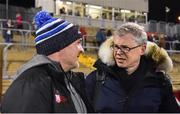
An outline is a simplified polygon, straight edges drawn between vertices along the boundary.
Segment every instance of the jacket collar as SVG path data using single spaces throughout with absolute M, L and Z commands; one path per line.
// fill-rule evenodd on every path
M 155 62 L 156 68 L 157 71 L 161 71 L 168 72 L 172 70 L 173 66 L 172 60 L 171 59 L 168 54 L 166 50 L 157 46 L 155 43 L 151 42 L 147 42 L 146 50 L 145 55 L 146 56 L 151 59 Z M 113 52 L 111 48 L 110 47 L 110 46 L 113 42 L 113 37 L 112 37 L 108 39 L 100 46 L 100 48 L 98 54 L 99 58 L 102 62 L 108 66 L 113 66 L 115 65 L 115 61 L 113 56 Z
M 32 59 L 22 66 L 20 70 L 19 69 L 14 77 L 15 80 L 20 74 L 21 74 L 28 69 L 30 69 L 30 68 L 42 65 L 49 65 L 51 68 L 52 69 L 56 72 L 63 72 L 63 70 L 60 65 L 60 64 L 56 62 L 51 60 L 46 56 L 37 54 L 38 55 L 35 55 Z

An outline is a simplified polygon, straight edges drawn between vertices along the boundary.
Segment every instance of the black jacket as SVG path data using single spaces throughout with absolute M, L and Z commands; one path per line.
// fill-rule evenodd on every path
M 149 60 L 144 57 L 142 57 L 141 62 L 139 67 L 132 75 L 128 76 L 125 70 L 117 67 L 118 66 L 114 66 L 110 67 L 103 63 L 99 60 L 96 62 L 95 66 L 97 70 L 91 73 L 86 79 L 87 94 L 94 105 L 95 111 L 98 112 L 179 112 L 179 109 L 176 101 L 172 91 L 172 86 L 169 81 L 167 77 L 162 73 L 157 73 L 153 67 L 154 67 L 151 60 Z M 97 75 L 101 75 L 99 76 L 105 75 L 105 79 L 101 82 L 102 84 L 101 88 L 97 91 L 96 84 L 98 83 L 96 77 Z
M 56 70 L 52 64 L 45 63 L 45 64 L 36 65 L 27 69 L 19 75 L 9 88 L 3 97 L 2 101 L 1 110 L 3 112 L 18 112 L 16 113 L 28 112 L 76 112 L 76 110 L 70 94 L 70 92 L 67 88 L 68 85 L 65 83 L 64 79 L 68 77 L 68 79 L 67 79 L 75 89 L 78 94 L 80 95 L 86 106 L 88 112 L 92 111 L 91 107 L 88 102 L 85 94 L 84 85 L 84 78 L 83 73 L 76 73 L 72 72 L 64 73 L 64 72 L 60 70 Z

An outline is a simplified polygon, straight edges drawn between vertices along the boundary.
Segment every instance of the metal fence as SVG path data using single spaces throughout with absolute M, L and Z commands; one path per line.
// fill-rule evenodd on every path
M 33 45 L 27 44 L 23 45 L 25 44 L 13 43 L 0 43 L 1 46 L 4 47 L 3 50 L 3 62 L 2 60 L 3 66 L 2 72 L 3 74 L 3 79 L 10 79 L 14 78 L 14 75 L 21 66 L 31 58 L 34 56 L 35 52 L 35 46 Z M 23 50 L 24 47 L 26 47 L 26 50 Z
M 33 31 L 31 30 L 15 29 L 5 28 L 0 28 L 0 41 L 1 43 L 5 42 L 7 31 L 8 30 L 10 30 L 12 33 L 11 32 L 12 36 L 11 40 L 13 41 L 10 42 L 8 43 L 21 43 L 23 45 L 29 44 L 33 44 L 34 42 L 34 38 L 32 34 L 33 34 Z
M 35 46 L 34 45 L 26 44 L 26 45 L 15 43 L 0 43 L 4 48 L 3 49 L 3 70 L 2 68 L 3 74 L 3 79 L 10 79 L 14 78 L 14 75 L 17 71 L 23 64 L 29 60 L 36 54 L 35 50 Z M 167 52 L 171 55 L 169 56 L 178 55 L 177 57 L 180 57 L 180 50 L 174 50 L 170 49 L 172 50 L 167 50 Z M 83 47 L 87 49 L 85 52 L 85 54 L 87 50 L 87 53 L 89 49 L 94 50 L 96 51 L 91 54 L 96 54 L 97 51 L 99 47 L 95 46 L 85 46 Z M 26 47 L 26 50 L 22 50 L 24 46 Z
M 65 15 L 60 15 L 62 16 L 57 16 L 55 17 L 60 17 L 69 21 L 75 24 L 89 27 L 97 27 L 110 28 L 114 29 L 118 27 L 120 25 L 126 22 L 121 21 L 117 21 L 113 20 L 115 21 L 104 19 L 93 19 L 86 17 L 73 16 Z M 176 36 L 180 36 L 180 24 L 168 23 L 161 21 L 150 20 L 148 23 L 137 23 L 145 27 L 145 29 L 147 32 L 151 32 L 162 33 L 167 35 L 171 37 Z
M 154 20 L 150 20 L 148 23 L 148 26 L 147 31 L 152 32 L 162 33 L 167 35 L 171 37 L 175 37 L 173 36 L 179 37 L 180 35 L 180 24 L 168 23 L 162 21 L 158 22 Z
M 61 15 L 62 16 L 58 16 L 56 17 L 60 17 L 69 21 L 75 24 L 85 26 L 97 27 L 112 28 L 116 28 L 120 25 L 126 22 L 120 21 L 115 21 L 104 19 L 93 19 L 86 17 L 73 16 Z M 149 32 L 153 32 L 162 33 L 167 35 L 171 37 L 174 37 L 172 36 L 176 35 L 180 36 L 180 24 L 168 23 L 161 21 L 150 20 L 149 22 L 145 24 L 146 23 L 138 23 L 143 26 L 144 26 L 146 31 Z
M 25 21 L 22 21 L 22 24 L 23 28 L 21 29 L 26 30 L 34 30 L 34 26 L 33 23 Z M 0 19 L 0 28 L 6 28 L 3 26 L 7 23 L 7 19 Z M 10 20 L 12 21 L 12 25 L 15 26 L 12 28 L 16 29 L 17 27 L 17 21 L 15 20 Z

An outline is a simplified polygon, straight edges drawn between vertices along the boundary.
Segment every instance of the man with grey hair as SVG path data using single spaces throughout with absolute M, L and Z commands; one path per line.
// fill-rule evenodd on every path
M 99 55 L 99 58 L 94 65 L 97 69 L 88 75 L 86 79 L 86 88 L 89 99 L 92 103 L 96 112 L 179 112 L 178 106 L 172 91 L 172 86 L 169 79 L 165 74 L 172 69 L 172 62 L 166 51 L 155 44 L 147 42 L 147 36 L 145 31 L 142 26 L 135 23 L 127 23 L 122 25 L 117 29 L 112 37 L 104 42 L 100 47 L 98 55 Z

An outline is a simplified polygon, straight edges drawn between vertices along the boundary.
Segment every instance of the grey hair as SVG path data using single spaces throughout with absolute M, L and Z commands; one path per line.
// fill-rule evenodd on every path
M 130 22 L 123 24 L 120 26 L 118 28 L 114 33 L 114 34 L 119 36 L 123 36 L 127 34 L 132 34 L 134 36 L 134 40 L 139 44 L 142 44 L 147 43 L 147 35 L 144 29 L 144 27 L 137 24 L 135 23 Z

